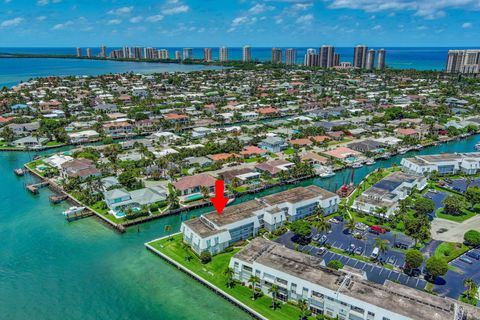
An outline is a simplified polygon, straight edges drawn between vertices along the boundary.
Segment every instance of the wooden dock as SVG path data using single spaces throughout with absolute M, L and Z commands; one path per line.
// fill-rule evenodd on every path
M 36 184 L 30 184 L 26 186 L 26 189 L 32 193 L 33 194 L 37 194 L 39 193 L 39 189 L 45 187 L 49 186 L 50 183 L 48 181 L 44 181 Z
M 68 197 L 67 195 L 63 194 L 59 195 L 53 195 L 49 197 L 49 199 L 53 204 L 57 204 L 67 199 Z
M 94 216 L 94 213 L 91 211 L 85 208 L 82 212 L 72 213 L 74 214 L 68 214 L 64 215 L 66 220 L 69 222 L 75 221 L 81 219 L 88 217 Z

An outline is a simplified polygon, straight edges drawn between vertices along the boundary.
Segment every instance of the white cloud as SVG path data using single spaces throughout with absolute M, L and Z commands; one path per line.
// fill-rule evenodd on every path
M 379 30 L 383 27 L 380 25 L 376 25 L 371 29 L 374 30 Z
M 52 30 L 60 30 L 64 29 L 68 26 L 72 25 L 74 23 L 71 21 L 66 21 L 66 22 L 54 25 L 52 28 Z
M 165 8 L 162 10 L 162 14 L 165 15 L 173 15 L 177 14 L 184 13 L 188 12 L 190 9 L 190 7 L 186 5 L 179 5 L 177 6 Z M 175 3 L 177 3 L 176 1 Z
M 328 0 L 330 8 L 339 9 L 345 8 L 362 10 L 368 12 L 391 11 L 402 11 L 407 10 L 415 12 L 415 15 L 429 19 L 439 18 L 446 15 L 445 10 L 450 9 L 480 10 L 480 1 L 476 0 L 405 0 L 392 0 L 388 1 L 382 0 Z
M 0 28 L 4 28 L 16 26 L 23 22 L 25 19 L 22 17 L 17 17 L 12 19 L 6 20 L 0 23 Z
M 156 22 L 160 21 L 165 17 L 162 15 L 152 15 L 154 16 L 150 16 L 146 18 L 146 21 L 151 22 Z
M 40 16 L 36 17 L 36 20 L 39 21 L 43 21 L 47 19 L 47 17 L 45 16 Z
M 141 16 L 136 16 L 131 18 L 128 20 L 132 23 L 138 23 L 142 21 L 143 19 L 143 17 Z
M 130 7 L 122 7 L 115 9 L 113 9 L 107 12 L 108 14 L 115 15 L 123 15 L 128 14 L 132 12 L 134 8 L 133 6 L 128 6 Z
M 107 25 L 117 25 L 121 23 L 122 21 L 119 19 L 112 19 L 108 21 L 107 20 Z
M 474 25 L 470 22 L 466 22 L 462 24 L 462 28 L 468 29 L 466 28 L 472 28 L 473 26 Z
M 248 10 L 249 13 L 254 14 L 260 14 L 264 12 L 273 10 L 276 9 L 272 6 L 268 6 L 265 4 L 257 4 Z
M 313 14 L 307 14 L 305 15 L 300 16 L 296 19 L 296 23 L 300 24 L 304 24 L 307 25 L 312 23 L 314 19 L 314 18 Z

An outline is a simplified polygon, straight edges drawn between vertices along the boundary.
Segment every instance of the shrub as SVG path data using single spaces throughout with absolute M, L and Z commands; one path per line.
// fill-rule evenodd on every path
M 480 245 L 480 232 L 475 230 L 468 230 L 464 235 L 464 239 L 467 244 L 471 246 L 475 246 L 475 247 Z
M 200 261 L 201 259 L 202 264 L 206 264 L 210 262 L 211 262 L 212 258 L 211 253 L 208 251 L 203 251 L 200 256 Z
M 342 266 L 344 266 L 342 262 L 337 260 L 332 260 L 327 263 L 327 267 L 332 268 L 330 269 L 338 270 L 342 268 L 344 267 Z

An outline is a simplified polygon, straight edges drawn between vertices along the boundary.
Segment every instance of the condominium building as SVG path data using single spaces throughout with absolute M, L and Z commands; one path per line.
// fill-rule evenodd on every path
M 219 60 L 222 61 L 227 62 L 228 60 L 228 48 L 226 47 L 221 47 L 219 50 Z
M 250 62 L 251 60 L 251 47 L 249 46 L 244 46 L 242 49 L 242 61 L 245 62 Z
M 76 57 L 81 57 L 82 55 L 81 48 L 77 47 L 76 50 Z
M 175 60 L 182 60 L 182 52 L 178 50 L 176 51 L 175 52 Z
M 476 74 L 480 73 L 480 49 L 475 49 L 473 50 L 449 50 L 446 68 L 446 72 L 451 73 L 455 73 Z
M 335 68 L 336 66 L 340 66 L 340 54 L 336 53 L 334 55 L 334 64 Z
M 356 198 L 351 209 L 371 215 L 383 218 L 387 218 L 393 215 L 398 207 L 399 201 L 405 199 L 413 189 L 422 190 L 427 186 L 427 179 L 422 175 L 413 174 L 402 172 L 393 172 L 375 184 Z M 380 212 L 381 208 L 385 212 Z
M 142 57 L 142 48 L 140 47 L 137 47 L 133 48 L 133 58 L 136 59 L 141 59 Z
M 101 58 L 105 58 L 107 57 L 106 50 L 106 46 L 102 46 L 101 48 L 100 55 Z
M 158 50 L 157 50 L 154 48 L 144 48 L 144 53 L 143 55 L 145 59 L 158 59 Z
M 368 47 L 364 45 L 358 45 L 354 48 L 353 67 L 363 69 L 366 67 L 366 61 L 367 57 Z
M 378 50 L 377 63 L 377 68 L 378 70 L 382 70 L 385 68 L 386 50 L 384 49 L 380 49 Z
M 455 174 L 459 172 L 471 175 L 480 171 L 480 152 L 472 152 L 470 153 L 447 153 L 432 155 L 427 155 L 417 156 L 410 158 L 403 158 L 401 162 L 402 170 L 406 172 L 425 175 L 435 171 L 441 174 Z
M 190 60 L 194 58 L 193 52 L 193 48 L 184 48 L 183 51 L 183 59 L 186 60 Z
M 371 49 L 370 49 L 367 54 L 365 69 L 370 70 L 372 70 L 374 67 L 375 54 L 375 50 Z
M 336 194 L 315 186 L 309 186 L 290 189 L 286 191 L 227 207 L 223 211 L 220 216 L 215 212 L 206 214 L 200 217 L 183 222 L 181 228 L 184 240 L 197 253 L 208 251 L 213 254 L 221 252 L 236 242 L 257 235 L 259 229 L 264 228 L 272 232 L 288 221 L 294 221 L 313 214 L 318 205 L 322 207 L 325 216 L 337 211 L 340 199 Z
M 272 48 L 272 63 L 274 64 L 278 64 L 282 63 L 282 50 L 279 48 Z
M 386 280 L 383 285 L 367 281 L 363 271 L 348 267 L 338 271 L 327 268 L 323 258 L 312 256 L 287 248 L 281 244 L 264 239 L 259 237 L 253 240 L 244 248 L 232 257 L 229 265 L 234 271 L 234 278 L 243 284 L 248 285 L 251 276 L 257 276 L 261 281 L 256 285 L 266 296 L 271 296 L 270 288 L 275 284 L 279 291 L 275 293 L 277 300 L 294 302 L 305 301 L 310 311 L 315 315 L 326 315 L 329 319 L 356 320 L 441 320 L 480 319 L 480 309 L 468 305 L 452 299 L 433 295 L 428 293 Z
M 86 50 L 86 55 L 89 59 L 91 56 L 91 50 L 92 49 L 88 48 Z
M 289 48 L 285 50 L 285 64 L 288 65 L 295 65 L 296 63 L 296 50 L 292 48 Z
M 334 47 L 330 45 L 323 45 L 320 49 L 320 58 L 319 64 L 320 62 L 320 67 L 326 68 L 330 68 L 334 66 L 335 56 Z
M 203 57 L 204 61 L 208 62 L 212 61 L 212 49 L 210 48 L 204 48 L 203 51 L 204 55 Z
M 158 52 L 159 59 L 169 59 L 169 51 L 166 49 L 160 49 Z
M 305 53 L 304 61 L 304 65 L 307 66 L 319 66 L 319 55 L 317 54 L 315 49 L 310 48 L 309 50 L 308 48 L 306 55 Z

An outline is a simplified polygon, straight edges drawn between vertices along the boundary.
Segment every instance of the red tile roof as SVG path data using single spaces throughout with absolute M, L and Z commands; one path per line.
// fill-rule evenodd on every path
M 210 175 L 206 173 L 202 173 L 197 175 L 184 177 L 182 178 L 178 181 L 173 183 L 174 187 L 178 190 L 183 190 L 190 189 L 196 187 L 203 186 L 210 187 L 215 186 L 215 179 Z

